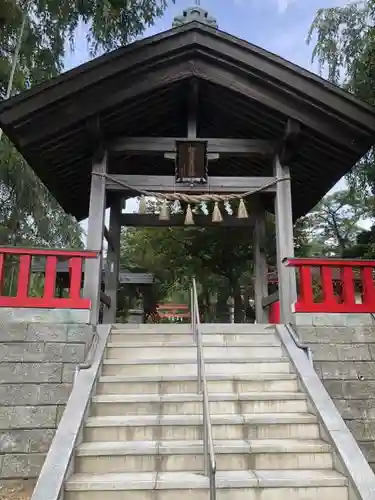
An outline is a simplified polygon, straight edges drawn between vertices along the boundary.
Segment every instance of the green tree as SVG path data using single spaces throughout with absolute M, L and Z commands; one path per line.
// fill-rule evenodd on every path
M 2 0 L 0 7 L 0 86 L 4 92 L 9 77 L 12 60 L 24 16 L 26 21 L 15 80 L 15 91 L 23 89 L 57 74 L 62 70 L 67 48 L 66 40 L 70 40 L 70 47 L 74 49 L 77 28 L 82 24 L 86 29 L 88 47 L 92 55 L 117 48 L 128 43 L 143 33 L 146 27 L 152 25 L 155 19 L 161 16 L 168 4 L 167 0 L 101 0 Z
M 316 35 L 316 42 L 313 52 L 313 58 L 319 62 L 321 71 L 326 70 L 330 81 L 341 86 L 345 89 L 375 106 L 375 0 L 362 0 L 355 2 L 348 2 L 347 6 L 319 10 L 311 26 L 308 40 L 310 44 Z M 347 177 L 350 186 L 366 199 L 375 196 L 375 151 L 373 147 L 354 167 Z M 345 248 L 344 255 L 350 257 L 375 257 L 375 226 L 368 231 L 364 230 L 355 234 L 356 243 L 349 248 Z M 370 200 L 371 215 L 375 216 L 375 206 Z
M 347 6 L 333 8 L 319 9 L 311 26 L 308 38 L 308 44 L 317 38 L 312 58 L 319 63 L 321 71 L 327 71 L 328 79 L 371 104 L 375 104 L 375 0 L 362 0 L 354 2 L 348 2 Z M 350 184 L 365 194 L 375 194 L 375 175 L 374 148 L 366 156 L 359 161 L 348 177 Z
M 309 222 L 307 217 L 302 217 L 297 220 L 294 226 L 294 249 L 296 257 L 307 257 L 311 256 L 312 250 L 311 242 L 309 236 Z
M 360 232 L 357 236 L 355 245 L 345 250 L 344 257 L 349 258 L 354 258 L 375 259 L 375 226 L 373 226 L 368 230 L 364 230 Z
M 158 300 L 163 300 L 167 297 L 175 299 L 184 291 L 187 299 L 192 276 L 195 276 L 199 284 L 199 299 L 201 310 L 205 312 L 206 321 L 220 320 L 226 322 L 229 318 L 229 314 L 227 301 L 230 296 L 235 299 L 235 321 L 242 322 L 245 318 L 254 320 L 254 312 L 249 299 L 253 298 L 253 279 L 254 273 L 253 250 L 253 232 L 250 224 L 248 229 L 232 227 L 222 227 L 219 223 L 217 227 L 205 227 L 189 226 L 174 228 L 136 228 L 125 231 L 122 236 L 122 262 L 125 267 L 135 265 L 147 271 L 154 273 L 155 277 L 163 283 L 158 289 Z M 266 220 L 266 239 L 265 246 L 270 269 L 274 268 L 276 261 L 275 226 L 273 214 L 268 214 Z M 309 234 L 306 228 L 306 221 L 302 220 L 295 225 L 295 241 L 298 256 L 307 256 L 310 248 Z M 158 213 L 158 204 L 149 202 L 146 209 L 150 213 Z M 201 213 L 207 212 L 212 213 L 212 205 L 194 209 Z
M 0 214 L 0 245 L 4 245 L 51 246 L 58 248 L 77 248 L 82 247 L 82 228 L 73 217 L 63 212 L 56 202 L 23 159 L 4 136 L 0 146 L 0 191 L 1 195 Z
M 216 303 L 216 319 L 228 320 L 228 296 L 235 298 L 235 315 L 237 321 L 243 321 L 245 312 L 244 296 L 252 296 L 253 280 L 252 228 L 246 231 L 242 228 L 230 227 L 221 227 L 205 227 L 187 226 L 179 228 L 143 228 L 129 230 L 123 233 L 122 257 L 124 265 L 135 264 L 154 274 L 164 284 L 159 290 L 161 300 L 183 290 L 188 292 L 192 276 L 196 277 L 199 284 L 200 306 L 206 313 L 206 319 L 214 320 L 211 313 L 214 303 Z M 275 240 L 273 234 L 274 225 L 272 216 L 268 218 L 267 243 L 271 261 L 275 262 L 274 253 Z M 158 210 L 157 204 L 149 204 L 147 209 L 151 212 Z M 202 213 L 207 210 L 212 213 L 212 207 L 196 209 Z
M 0 99 L 6 98 L 10 80 L 12 80 L 12 95 L 56 75 L 62 71 L 67 48 L 66 40 L 70 40 L 70 48 L 74 49 L 77 27 L 82 25 L 86 28 L 88 45 L 91 55 L 110 50 L 128 43 L 143 32 L 145 28 L 153 23 L 155 18 L 162 15 L 167 5 L 167 0 L 101 0 L 1 0 L 0 5 Z M 81 231 L 76 221 L 62 211 L 50 194 L 4 136 L 0 143 L 0 244 L 24 244 L 62 246 L 74 246 L 81 245 Z M 12 78 L 14 61 L 14 77 Z
M 370 216 L 372 209 L 372 205 L 368 200 L 364 200 L 362 196 L 356 191 L 348 189 L 335 192 L 324 197 L 309 214 L 305 217 L 303 222 L 305 226 L 304 234 L 307 238 L 310 254 L 319 256 L 323 255 L 344 257 L 351 248 L 356 244 L 357 238 L 363 231 L 363 226 L 360 224 Z

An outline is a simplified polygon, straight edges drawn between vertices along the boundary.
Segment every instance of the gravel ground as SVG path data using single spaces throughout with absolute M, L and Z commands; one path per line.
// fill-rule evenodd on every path
M 21 482 L 17 481 L 9 481 L 5 484 L 0 484 L 0 500 L 30 500 L 35 485 L 35 481 L 25 481 Z

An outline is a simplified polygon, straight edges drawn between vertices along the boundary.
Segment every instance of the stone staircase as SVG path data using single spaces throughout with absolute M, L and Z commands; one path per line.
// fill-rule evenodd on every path
M 143 325 L 138 328 L 115 325 L 109 338 L 106 354 L 83 432 L 83 439 L 76 449 L 73 473 L 65 483 L 64 500 L 174 500 L 180 495 L 187 499 L 204 500 L 209 499 L 208 480 L 203 474 L 202 413 L 201 396 L 197 394 L 197 352 L 187 325 Z M 222 334 L 223 325 L 202 325 L 204 351 L 217 470 L 216 483 L 218 500 L 323 500 L 348 500 L 347 479 L 333 469 L 333 457 L 330 446 L 322 440 L 316 417 L 309 412 L 309 404 L 304 393 L 300 392 L 297 378 L 284 354 L 273 327 L 265 325 L 229 325 Z

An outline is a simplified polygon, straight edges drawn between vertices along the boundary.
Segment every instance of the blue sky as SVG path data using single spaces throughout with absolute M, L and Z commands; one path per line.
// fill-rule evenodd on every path
M 343 5 L 348 3 L 348 0 L 201 0 L 201 7 L 207 9 L 211 15 L 216 18 L 220 29 L 277 54 L 309 70 L 317 72 L 317 65 L 311 63 L 311 57 L 313 46 L 306 46 L 306 38 L 310 26 L 318 9 Z M 174 17 L 182 13 L 183 9 L 194 5 L 194 0 L 176 0 L 176 3 L 168 8 L 163 18 L 156 21 L 155 25 L 148 29 L 144 36 L 148 36 L 171 28 Z M 89 59 L 84 27 L 77 31 L 76 43 L 74 52 L 67 55 L 65 65 L 66 71 L 85 62 Z M 127 211 L 134 211 L 137 205 L 134 200 L 129 200 L 127 204 Z M 335 188 L 344 186 L 344 180 Z
M 260 46 L 310 70 L 317 70 L 311 64 L 311 58 L 312 46 L 306 46 L 306 37 L 312 21 L 318 9 L 346 4 L 348 0 L 201 0 L 201 6 L 217 19 L 220 29 Z M 175 4 L 170 6 L 162 19 L 158 19 L 153 27 L 146 30 L 145 37 L 165 30 L 171 27 L 174 16 L 180 14 L 184 8 L 194 5 L 194 0 L 176 0 Z M 66 70 L 88 61 L 88 54 L 84 30 L 82 29 L 77 32 L 76 46 L 74 54 L 69 54 L 66 60 Z

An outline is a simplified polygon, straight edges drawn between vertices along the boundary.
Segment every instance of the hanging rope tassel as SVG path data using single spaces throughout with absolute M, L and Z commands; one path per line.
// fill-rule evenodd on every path
M 146 200 L 145 196 L 142 196 L 140 199 L 138 213 L 144 215 L 142 214 L 146 214 Z
M 215 222 L 222 222 L 223 220 L 223 219 L 219 206 L 218 202 L 215 202 L 212 217 L 212 221 Z
M 237 218 L 241 219 L 245 219 L 249 217 L 247 209 L 243 199 L 241 197 L 240 202 L 238 208 Z
M 169 206 L 167 200 L 164 200 L 161 205 L 159 220 L 164 221 L 162 220 L 166 221 L 170 220 L 170 213 Z
M 192 209 L 190 204 L 188 204 L 186 212 L 185 221 L 185 225 L 194 225 L 194 221 Z

